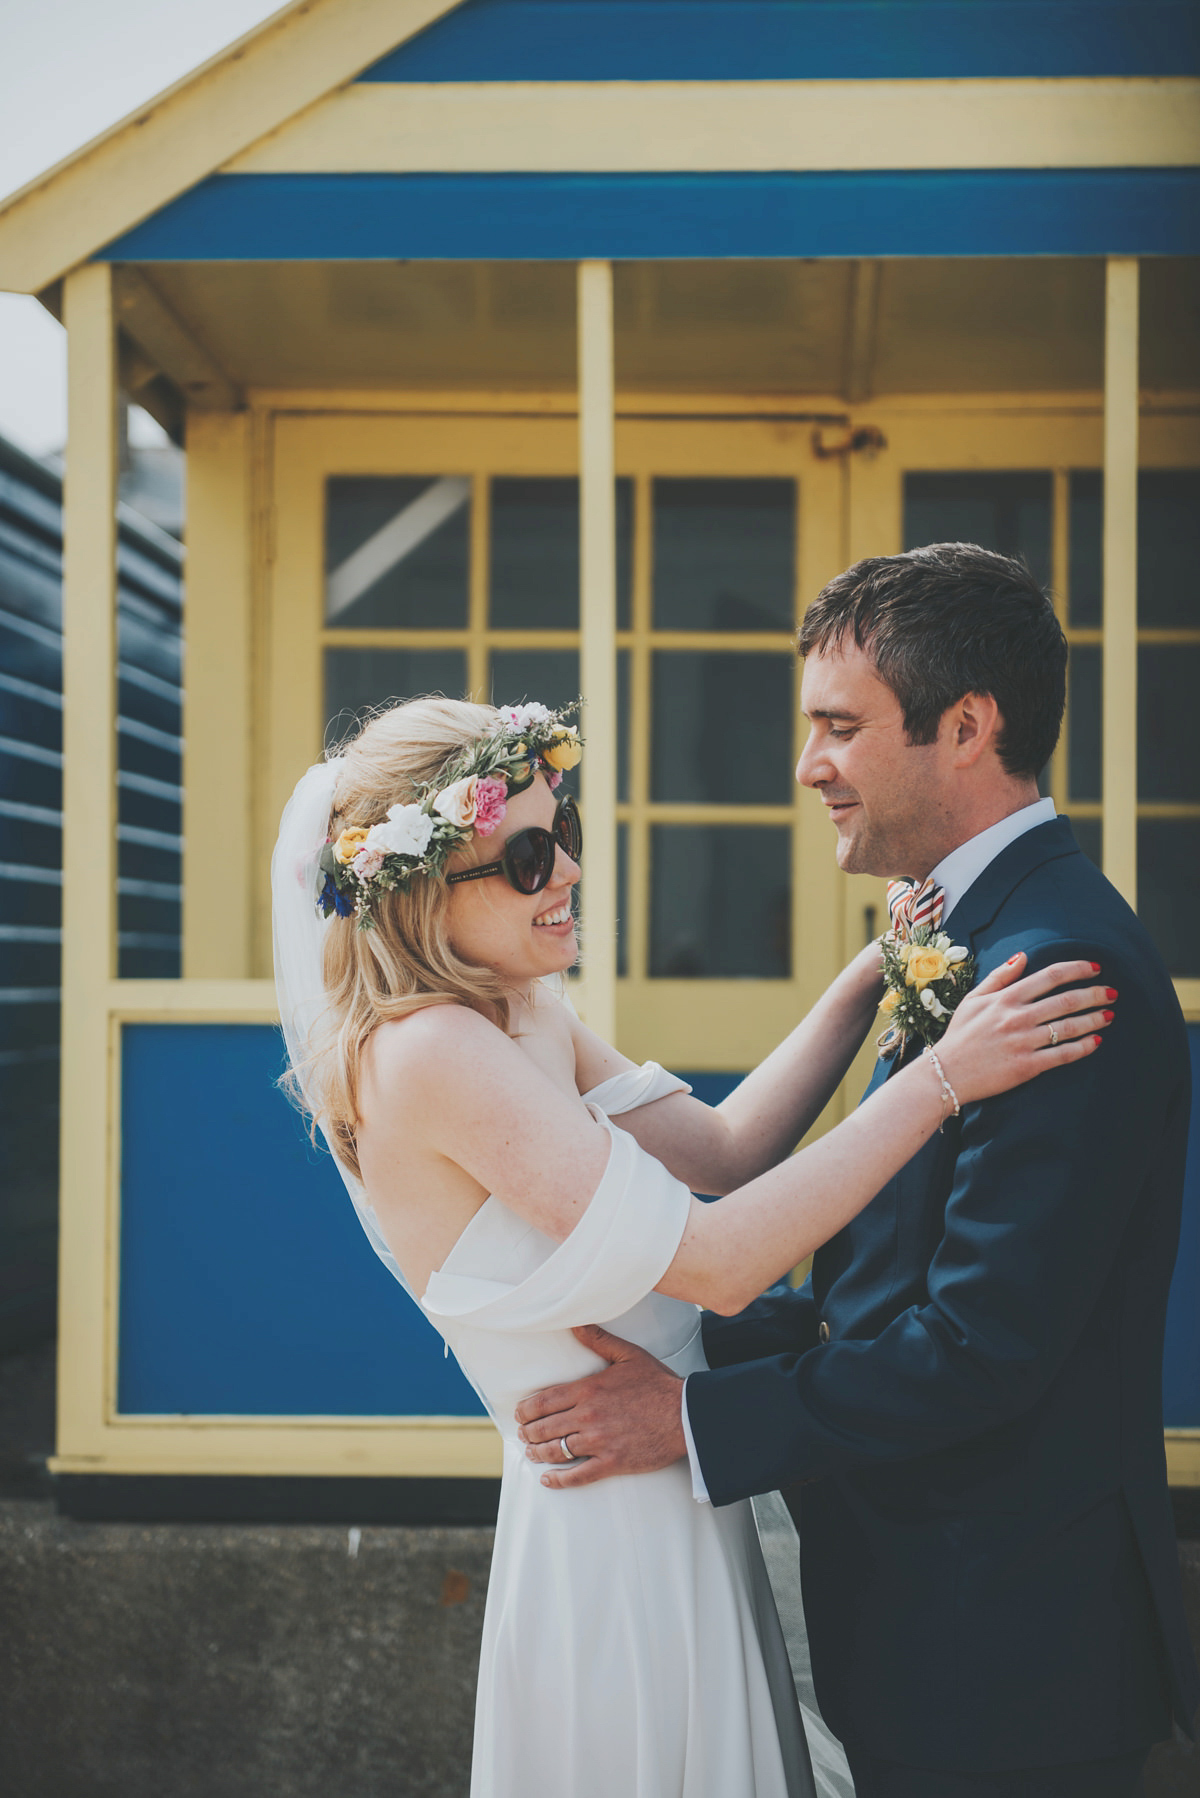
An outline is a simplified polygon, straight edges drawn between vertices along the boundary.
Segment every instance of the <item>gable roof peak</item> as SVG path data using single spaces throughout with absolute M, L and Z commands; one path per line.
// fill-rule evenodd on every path
M 0 203 L 0 289 L 37 294 L 99 249 L 216 170 L 242 150 L 362 72 L 400 44 L 461 4 L 461 0 L 290 0 L 288 4 L 180 80 Z

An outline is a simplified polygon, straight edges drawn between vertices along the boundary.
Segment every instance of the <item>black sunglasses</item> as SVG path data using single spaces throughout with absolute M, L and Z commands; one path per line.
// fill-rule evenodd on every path
M 577 802 L 568 794 L 558 802 L 551 830 L 531 826 L 507 840 L 501 859 L 446 875 L 446 885 L 503 875 L 514 890 L 528 897 L 539 892 L 548 884 L 554 868 L 556 851 L 560 846 L 576 864 L 581 860 L 582 828 Z

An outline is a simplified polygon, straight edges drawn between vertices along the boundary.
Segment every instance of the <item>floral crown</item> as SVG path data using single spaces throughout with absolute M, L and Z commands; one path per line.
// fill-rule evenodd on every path
M 581 759 L 582 741 L 575 725 L 563 721 L 575 705 L 552 711 L 537 702 L 502 708 L 487 733 L 446 764 L 438 780 L 419 787 L 416 801 L 390 807 L 385 820 L 368 827 L 352 826 L 326 841 L 318 861 L 324 880 L 316 902 L 322 916 L 358 917 L 360 928 L 370 928 L 372 903 L 378 894 L 406 886 L 415 874 L 441 877 L 449 856 L 474 836 L 489 837 L 504 819 L 508 799 L 527 788 L 541 768 L 553 789 Z

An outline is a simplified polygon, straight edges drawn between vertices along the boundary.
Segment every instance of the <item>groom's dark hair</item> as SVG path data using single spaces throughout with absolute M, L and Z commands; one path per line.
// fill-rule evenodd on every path
M 1008 774 L 1038 776 L 1057 743 L 1065 702 L 1066 640 L 1050 603 L 1024 562 L 971 544 L 947 543 L 859 561 L 828 583 L 807 610 L 796 639 L 800 655 L 835 650 L 850 641 L 871 656 L 880 679 L 893 691 L 902 709 L 908 740 L 915 745 L 934 742 L 943 713 L 970 691 L 994 697 L 1004 723 L 996 748 Z

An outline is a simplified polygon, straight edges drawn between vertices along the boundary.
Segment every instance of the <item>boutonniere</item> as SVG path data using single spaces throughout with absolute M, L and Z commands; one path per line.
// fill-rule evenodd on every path
M 885 992 L 880 1008 L 887 1025 L 876 1041 L 879 1054 L 885 1059 L 902 1052 L 913 1037 L 926 1046 L 936 1043 L 945 1032 L 957 1006 L 970 989 L 975 973 L 976 961 L 965 946 L 955 945 L 948 935 L 928 926 L 917 926 L 908 938 L 900 939 L 892 929 L 881 938 Z

